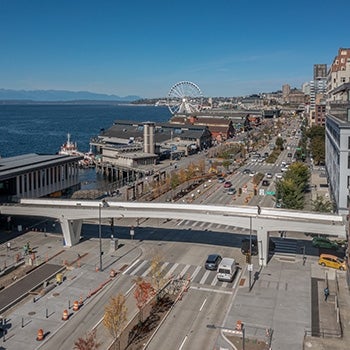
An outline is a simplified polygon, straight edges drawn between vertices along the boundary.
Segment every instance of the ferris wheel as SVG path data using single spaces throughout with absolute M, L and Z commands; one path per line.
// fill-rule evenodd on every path
M 182 81 L 175 84 L 170 90 L 167 97 L 167 105 L 171 113 L 174 114 L 180 113 L 187 114 L 200 111 L 202 104 L 202 93 L 199 87 L 195 84 L 191 82 L 187 81 Z

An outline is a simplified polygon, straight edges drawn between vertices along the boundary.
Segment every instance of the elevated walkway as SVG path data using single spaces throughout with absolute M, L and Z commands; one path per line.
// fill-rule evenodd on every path
M 66 246 L 71 246 L 79 242 L 81 233 L 82 221 L 88 219 L 96 219 L 100 220 L 111 218 L 133 218 L 137 219 L 144 218 L 192 220 L 217 224 L 230 225 L 256 231 L 259 243 L 259 264 L 265 266 L 268 260 L 268 246 L 269 242 L 268 231 L 289 231 L 320 234 L 325 234 L 342 238 L 346 238 L 346 226 L 342 216 L 331 214 L 325 214 L 291 210 L 260 207 L 238 206 L 225 206 L 197 204 L 162 203 L 95 201 L 41 199 L 23 199 L 19 205 L 5 205 L 0 207 L 1 214 L 12 215 L 44 216 L 55 218 L 60 222 Z

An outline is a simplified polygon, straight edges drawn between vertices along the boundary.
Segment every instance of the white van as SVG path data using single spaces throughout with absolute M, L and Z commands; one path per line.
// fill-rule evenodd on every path
M 223 258 L 220 263 L 217 272 L 217 279 L 220 281 L 228 282 L 232 282 L 233 279 L 237 269 L 237 265 L 236 264 L 235 259 L 229 258 Z

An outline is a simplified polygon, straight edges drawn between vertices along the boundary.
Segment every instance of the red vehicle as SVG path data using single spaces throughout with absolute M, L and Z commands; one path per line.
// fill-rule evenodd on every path
M 233 184 L 229 181 L 226 181 L 224 184 L 224 188 L 230 188 L 232 185 Z

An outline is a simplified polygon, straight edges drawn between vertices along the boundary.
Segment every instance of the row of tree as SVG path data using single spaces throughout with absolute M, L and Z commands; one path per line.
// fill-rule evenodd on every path
M 150 271 L 151 279 L 152 280 L 148 281 L 141 277 L 138 277 L 134 280 L 135 286 L 133 294 L 139 311 L 139 321 L 142 325 L 143 319 L 143 310 L 146 304 L 162 289 L 166 282 L 164 271 L 162 269 L 162 260 L 160 254 L 155 254 L 151 261 L 151 267 Z M 128 310 L 126 304 L 126 297 L 122 293 L 112 297 L 105 307 L 103 322 L 103 324 L 116 341 L 120 336 L 124 329 L 128 320 L 127 315 Z M 74 349 L 79 350 L 98 350 L 102 344 L 97 341 L 95 329 L 77 340 L 74 344 Z M 115 348 L 117 348 L 117 343 L 115 340 Z

